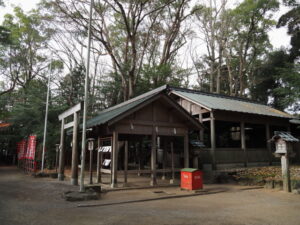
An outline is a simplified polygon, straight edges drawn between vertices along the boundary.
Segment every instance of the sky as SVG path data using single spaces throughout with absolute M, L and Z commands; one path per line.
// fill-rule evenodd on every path
M 6 7 L 4 7 L 6 8 L 0 7 L 0 23 L 2 22 L 3 18 L 3 16 L 7 13 L 11 13 L 12 11 L 12 5 L 19 6 L 25 11 L 29 11 L 27 10 L 33 9 L 40 0 L 4 0 Z M 269 33 L 270 40 L 274 48 L 287 47 L 289 46 L 290 37 L 288 36 L 286 32 L 286 28 L 282 28 L 278 29 L 274 27 Z M 287 7 L 281 7 L 279 11 L 278 12 L 274 14 L 274 19 L 277 20 L 281 15 L 285 13 L 288 9 Z

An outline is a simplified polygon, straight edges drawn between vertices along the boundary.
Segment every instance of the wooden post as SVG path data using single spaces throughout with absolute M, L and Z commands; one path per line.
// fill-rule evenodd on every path
M 74 185 L 78 185 L 78 114 L 76 111 L 74 114 L 73 137 L 72 144 L 72 156 L 71 173 L 71 184 Z
M 101 168 L 102 160 L 100 160 L 100 156 L 101 152 L 99 151 L 101 146 L 100 147 L 101 142 L 100 141 L 100 136 L 98 139 L 98 145 L 96 150 L 97 152 L 97 181 L 95 182 L 100 183 L 101 183 Z
M 61 126 L 61 130 L 60 143 L 59 160 L 59 164 L 58 179 L 59 181 L 63 181 L 64 179 L 64 157 L 65 159 L 64 154 L 64 119 L 62 119 Z
M 156 172 L 156 160 L 157 146 L 156 142 L 157 136 L 154 130 L 152 133 L 152 139 L 151 156 L 151 180 L 150 185 L 153 186 L 157 185 Z
M 241 148 L 244 154 L 244 167 L 247 167 L 248 163 L 248 156 L 246 146 L 245 131 L 245 123 L 243 122 L 240 123 L 241 140 Z
M 188 132 L 184 137 L 184 167 L 187 168 L 189 167 L 189 143 Z
M 141 171 L 140 173 L 141 169 L 141 156 L 142 146 L 142 142 L 140 141 L 138 146 L 140 146 L 136 149 L 138 149 L 138 155 L 137 153 L 138 157 L 138 176 L 141 176 Z
M 202 129 L 200 129 L 199 134 L 201 143 L 202 142 L 204 141 L 204 130 Z M 199 121 L 202 125 L 203 120 L 202 122 L 203 118 L 202 113 L 202 109 L 200 106 L 199 119 Z
M 216 148 L 215 129 L 215 120 L 214 115 L 212 110 L 210 113 L 210 125 L 211 141 L 211 150 L 210 154 L 211 152 L 212 165 L 212 169 L 215 170 L 216 170 L 216 157 L 215 152 Z
M 194 156 L 193 159 L 193 168 L 199 169 L 197 168 L 199 168 L 198 157 L 199 156 Z
M 125 143 L 125 147 L 124 158 L 124 186 L 127 186 L 127 182 L 128 168 L 128 142 L 126 139 Z
M 268 153 L 269 157 L 269 165 L 272 165 L 272 156 L 273 158 L 272 153 L 271 146 L 271 142 L 268 141 L 271 139 L 270 130 L 270 125 L 268 124 L 266 124 L 266 140 L 267 148 L 269 155 Z
M 59 160 L 60 148 L 60 144 L 56 144 L 56 152 L 55 167 L 56 173 L 58 173 L 58 164 Z
M 165 139 L 163 142 L 163 169 L 162 176 L 162 180 L 165 180 L 166 178 L 166 174 L 165 172 L 166 168 L 167 152 L 167 143 Z
M 89 153 L 90 153 L 90 157 L 89 170 L 89 184 L 93 184 L 93 169 L 92 167 L 93 163 L 93 150 L 90 150 Z
M 290 178 L 289 163 L 289 159 L 288 154 L 285 154 L 281 156 L 282 175 L 283 183 L 283 190 L 287 192 L 291 192 L 291 185 Z
M 117 169 L 118 151 L 118 133 L 117 131 L 113 131 L 113 137 L 112 154 L 112 172 L 111 187 L 113 188 L 117 187 Z
M 172 170 L 171 168 L 172 172 L 172 176 L 171 174 L 172 177 L 170 181 L 170 184 L 173 184 L 175 179 L 175 175 L 174 166 L 175 168 L 174 163 L 174 149 L 173 140 L 171 143 L 171 166 Z

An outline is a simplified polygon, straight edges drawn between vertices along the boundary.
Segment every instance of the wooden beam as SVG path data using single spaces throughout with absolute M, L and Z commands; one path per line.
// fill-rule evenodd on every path
M 78 185 L 78 113 L 76 113 L 78 112 L 74 113 L 74 121 L 73 132 L 72 149 L 72 155 L 71 172 L 71 184 L 74 185 Z
M 132 124 L 133 125 L 139 125 L 152 126 L 167 127 L 172 127 L 183 128 L 187 127 L 185 126 L 181 123 L 164 122 L 158 121 L 153 122 L 155 121 L 138 120 L 133 120 L 127 119 L 129 120 L 123 120 L 119 123 L 128 125 Z
M 74 126 L 74 121 L 72 122 L 70 122 L 66 124 L 64 124 L 64 129 L 66 129 L 70 128 Z M 76 114 L 75 112 L 74 115 Z
M 244 153 L 244 166 L 247 167 L 248 163 L 248 155 L 246 145 L 245 130 L 245 123 L 243 122 L 240 123 L 241 140 L 241 148 Z
M 81 110 L 81 103 L 78 103 L 78 104 L 72 107 L 64 112 L 58 116 L 59 120 L 61 120 Z
M 61 130 L 60 143 L 59 160 L 59 164 L 58 179 L 59 181 L 63 181 L 64 179 L 64 164 L 65 158 L 64 154 L 65 156 L 64 145 L 64 119 L 62 119 L 61 122 Z
M 111 187 L 113 188 L 117 187 L 117 176 L 118 156 L 118 147 L 119 149 L 118 142 L 118 133 L 117 131 L 113 131 L 113 138 L 112 153 L 112 172 Z

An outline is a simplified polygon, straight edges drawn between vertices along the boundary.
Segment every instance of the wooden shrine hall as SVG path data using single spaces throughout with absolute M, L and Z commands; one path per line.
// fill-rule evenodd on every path
M 123 176 L 123 182 L 126 186 L 128 174 L 140 174 L 151 175 L 151 185 L 156 185 L 158 173 L 163 177 L 169 176 L 171 183 L 174 179 L 174 174 L 182 168 L 187 167 L 193 167 L 205 170 L 220 170 L 224 168 L 249 166 L 270 165 L 278 160 L 274 158 L 271 143 L 268 141 L 275 131 L 290 131 L 292 122 L 297 123 L 292 115 L 262 104 L 247 99 L 187 89 L 172 87 L 165 85 L 122 103 L 99 112 L 97 116 L 87 121 L 88 137 L 96 139 L 97 159 L 97 181 L 101 184 L 101 175 L 110 175 L 110 181 L 112 188 L 118 184 L 118 174 Z M 73 126 L 72 169 L 72 184 L 76 184 L 78 177 L 77 170 L 78 166 L 77 139 L 77 126 L 78 122 L 64 124 L 64 118 L 74 114 L 74 121 L 78 120 L 78 111 L 81 107 L 78 105 L 59 116 L 62 121 L 61 145 L 63 149 L 64 130 Z M 64 171 L 64 149 L 60 155 L 59 179 L 63 177 Z M 297 158 L 299 162 L 300 150 L 297 150 Z M 296 126 L 291 131 L 295 132 Z
M 165 86 L 163 86 L 141 95 L 122 103 L 104 110 L 100 112 L 97 116 L 87 121 L 87 137 L 95 139 L 97 154 L 97 173 L 97 183 L 102 183 L 102 176 L 109 174 L 111 179 L 110 183 L 112 187 L 117 187 L 118 180 L 118 174 L 123 174 L 122 182 L 126 187 L 128 174 L 142 174 L 151 178 L 149 184 L 153 186 L 157 184 L 157 173 L 161 174 L 163 178 L 169 177 L 171 184 L 174 180 L 174 174 L 190 164 L 189 137 L 192 133 L 199 136 L 199 131 L 203 128 L 199 121 L 192 116 L 172 98 L 168 95 Z M 78 174 L 74 171 L 78 164 L 78 160 L 72 160 L 72 184 L 77 184 L 74 180 L 78 179 Z M 77 149 L 73 144 L 72 155 L 78 157 Z M 59 177 L 63 177 L 64 170 L 60 163 Z M 66 126 L 70 129 L 70 124 Z M 64 154 L 62 150 L 60 154 Z

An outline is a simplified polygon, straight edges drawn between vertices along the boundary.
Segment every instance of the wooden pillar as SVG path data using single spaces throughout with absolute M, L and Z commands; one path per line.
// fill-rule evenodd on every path
M 165 139 L 164 138 L 163 145 L 163 161 L 162 165 L 163 163 L 162 167 L 163 165 L 162 180 L 164 180 L 166 179 L 166 171 L 165 173 L 166 168 L 167 154 L 167 143 Z
M 291 192 L 291 185 L 290 178 L 289 163 L 289 159 L 288 154 L 285 154 L 281 156 L 282 175 L 283 183 L 283 190 L 287 192 Z
M 102 161 L 100 156 L 101 154 L 100 150 L 101 146 L 100 137 L 98 139 L 98 143 L 96 151 L 97 151 L 97 173 L 96 171 L 97 175 L 96 174 L 97 178 L 97 181 L 95 182 L 100 183 L 101 183 L 101 169 Z
M 215 152 L 216 148 L 216 140 L 215 136 L 216 138 L 215 127 L 215 120 L 214 115 L 212 110 L 210 113 L 210 125 L 211 141 L 211 150 L 210 154 L 211 152 L 212 168 L 214 170 L 216 170 L 216 156 Z
M 273 157 L 271 147 L 271 142 L 269 140 L 271 139 L 270 130 L 270 125 L 268 124 L 266 124 L 266 141 L 267 149 L 269 157 L 269 165 L 272 165 L 272 159 Z
M 89 152 L 90 156 L 90 160 L 88 161 L 90 161 L 89 166 L 89 184 L 93 184 L 93 167 L 92 169 L 93 165 L 93 151 L 95 150 L 90 150 Z
M 243 122 L 240 123 L 241 140 L 241 148 L 244 154 L 244 167 L 247 167 L 248 163 L 248 156 L 246 146 L 245 131 L 245 123 Z
M 73 137 L 72 144 L 72 156 L 71 173 L 71 184 L 74 185 L 78 185 L 78 114 L 76 111 L 74 114 Z
M 128 170 L 128 142 L 126 139 L 125 143 L 125 147 L 124 158 L 124 186 L 127 186 Z
M 137 147 L 138 151 L 137 153 L 138 157 L 138 176 L 141 176 L 141 171 L 140 173 L 141 169 L 141 157 L 142 153 L 141 155 L 142 149 L 142 141 L 139 141 L 138 148 Z
M 204 130 L 202 129 L 200 129 L 199 133 L 200 141 L 203 142 L 204 140 Z M 199 119 L 199 121 L 202 125 L 203 122 L 202 109 L 200 106 Z
M 170 181 L 170 184 L 173 184 L 175 179 L 175 172 L 174 157 L 174 149 L 173 140 L 171 143 L 171 169 L 172 173 L 171 175 L 172 177 Z
M 193 159 L 193 168 L 199 169 L 197 168 L 199 168 L 198 157 L 199 156 L 194 156 Z
M 62 119 L 61 126 L 61 130 L 60 143 L 59 160 L 59 164 L 58 179 L 59 181 L 63 181 L 64 179 L 64 159 L 65 161 L 64 152 L 65 154 L 64 149 L 64 119 Z
M 113 137 L 112 154 L 112 173 L 111 186 L 112 188 L 117 187 L 117 178 L 118 160 L 118 133 L 117 131 L 113 131 Z
M 157 145 L 156 140 L 157 142 L 157 136 L 155 132 L 155 130 L 152 134 L 152 139 L 151 156 L 151 180 L 150 185 L 153 186 L 157 185 L 156 172 L 156 159 L 157 149 Z
M 189 167 L 189 141 L 188 132 L 184 137 L 184 167 L 187 168 Z

